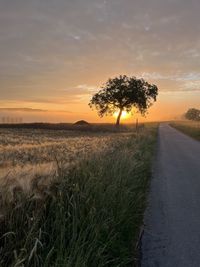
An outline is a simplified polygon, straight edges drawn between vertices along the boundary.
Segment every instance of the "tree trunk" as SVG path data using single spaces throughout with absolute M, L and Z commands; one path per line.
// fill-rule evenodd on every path
M 122 113 L 123 109 L 120 109 L 117 119 L 116 124 L 116 126 L 119 126 L 120 122 L 120 120 Z
M 136 133 L 138 133 L 138 117 L 136 120 Z

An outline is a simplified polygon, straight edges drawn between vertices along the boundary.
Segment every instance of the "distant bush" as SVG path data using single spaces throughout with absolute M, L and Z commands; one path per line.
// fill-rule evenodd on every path
M 84 120 L 79 120 L 81 121 L 76 121 L 78 122 L 74 123 L 74 125 L 84 126 L 88 126 L 91 124 L 89 123 L 88 122 Z

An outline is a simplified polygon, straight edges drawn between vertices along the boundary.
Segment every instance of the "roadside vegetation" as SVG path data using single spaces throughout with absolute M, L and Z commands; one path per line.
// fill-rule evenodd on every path
M 90 150 L 82 156 L 78 155 L 79 160 L 74 163 L 67 164 L 56 157 L 56 171 L 50 181 L 44 182 L 49 178 L 43 174 L 38 174 L 30 181 L 29 190 L 25 190 L 21 183 L 14 183 L 13 178 L 5 183 L 6 175 L 1 186 L 0 196 L 1 200 L 0 213 L 0 266 L 47 266 L 85 267 L 102 266 L 136 266 L 138 256 L 136 248 L 143 219 L 143 215 L 151 173 L 151 163 L 156 137 L 157 125 L 150 125 L 143 128 L 137 134 L 133 132 L 117 134 L 112 138 L 103 140 L 108 145 L 102 149 L 96 150 Z M 97 144 L 101 146 L 102 140 Z
M 179 130 L 195 139 L 200 140 L 200 121 L 178 121 L 176 122 L 171 122 L 170 125 Z

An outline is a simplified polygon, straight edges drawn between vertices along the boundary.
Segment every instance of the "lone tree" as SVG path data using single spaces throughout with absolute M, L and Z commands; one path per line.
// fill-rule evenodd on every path
M 185 117 L 186 119 L 196 121 L 200 121 L 200 110 L 193 108 L 191 108 L 186 112 Z
M 105 115 L 112 115 L 116 112 L 119 112 L 117 118 L 116 125 L 118 126 L 120 123 L 120 119 L 123 111 L 129 113 L 134 106 L 142 115 L 145 115 L 146 111 L 153 103 L 156 99 L 158 93 L 158 89 L 156 85 L 150 84 L 143 79 L 138 79 L 135 77 L 128 77 L 125 75 L 117 77 L 108 80 L 98 93 L 94 94 L 89 104 L 90 108 L 95 107 L 97 110 L 99 116 L 102 117 Z

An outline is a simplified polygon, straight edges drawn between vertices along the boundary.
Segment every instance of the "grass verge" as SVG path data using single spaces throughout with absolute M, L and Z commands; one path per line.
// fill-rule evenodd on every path
M 8 192 L 1 192 L 1 208 L 5 213 L 0 219 L 0 266 L 35 266 L 75 267 L 132 266 L 137 264 L 137 252 L 135 248 L 143 218 L 147 194 L 151 173 L 151 163 L 156 137 L 156 128 L 150 129 L 144 130 L 138 136 L 134 135 L 115 142 L 108 151 L 88 156 L 76 166 L 67 171 L 59 167 L 60 175 L 60 180 L 52 184 L 43 193 L 43 197 L 39 199 L 33 196 L 28 196 L 20 190 L 15 190 L 12 201 L 7 198 Z
M 195 139 L 200 141 L 200 122 L 190 122 L 184 121 L 186 122 L 174 122 L 170 123 L 170 125 L 178 130 L 179 130 Z

